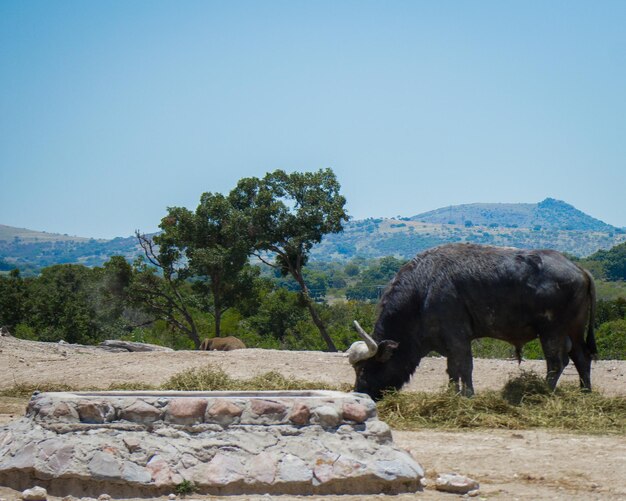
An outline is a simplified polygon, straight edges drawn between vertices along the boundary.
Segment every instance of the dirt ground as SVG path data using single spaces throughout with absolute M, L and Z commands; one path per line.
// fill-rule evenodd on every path
M 508 500 L 589 500 L 626 499 L 626 436 L 584 435 L 542 430 L 504 431 L 497 430 L 453 432 L 424 430 L 415 432 L 394 431 L 394 442 L 411 452 L 425 469 L 427 482 L 424 492 L 395 496 L 391 499 L 402 501 L 412 499 L 435 500 L 455 499 L 457 495 L 440 493 L 434 490 L 434 480 L 439 473 L 457 472 L 480 481 L 480 498 Z M 284 352 L 272 350 L 249 349 L 230 352 L 173 352 L 109 353 L 98 348 L 24 341 L 9 337 L 0 337 L 0 390 L 21 383 L 64 383 L 77 388 L 108 388 L 111 383 L 136 382 L 158 385 L 180 371 L 193 367 L 217 366 L 235 378 L 247 378 L 270 371 L 276 371 L 288 377 L 334 383 L 353 382 L 353 372 L 343 355 L 318 352 Z M 499 389 L 510 375 L 522 370 L 534 370 L 542 374 L 545 369 L 542 361 L 524 361 L 519 368 L 516 361 L 476 359 L 474 365 L 475 390 Z M 592 382 L 595 388 L 606 395 L 626 397 L 626 361 L 597 361 L 592 367 Z M 423 360 L 406 389 L 417 391 L 436 391 L 446 384 L 445 358 L 428 358 Z M 23 415 L 25 400 L 0 397 L 0 425 Z M 233 501 L 274 499 L 281 500 L 294 499 L 294 496 L 239 496 L 224 498 L 205 496 L 190 496 L 186 500 L 228 499 Z M 355 501 L 363 498 L 356 496 L 303 497 L 299 499 L 333 501 Z M 0 487 L 0 498 L 8 500 L 18 499 L 19 492 Z M 561 381 L 578 381 L 574 366 L 567 368 Z M 367 498 L 387 498 L 381 495 Z

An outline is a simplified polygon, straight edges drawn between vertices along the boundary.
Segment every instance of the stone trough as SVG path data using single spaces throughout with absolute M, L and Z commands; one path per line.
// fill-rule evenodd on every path
M 413 492 L 419 490 L 423 469 L 408 453 L 394 446 L 389 427 L 377 418 L 376 405 L 367 395 L 327 391 L 278 391 L 274 392 L 106 392 L 42 393 L 33 395 L 24 418 L 0 428 L 0 485 L 22 490 L 40 484 L 53 495 L 96 496 L 105 493 L 115 497 L 147 497 L 170 494 L 180 485 L 193 485 L 198 493 L 216 495 L 244 494 L 365 494 Z

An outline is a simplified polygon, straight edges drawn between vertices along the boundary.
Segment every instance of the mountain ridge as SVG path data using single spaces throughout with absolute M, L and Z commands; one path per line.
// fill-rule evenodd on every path
M 466 204 L 446 207 L 408 217 L 397 218 L 371 218 L 347 221 L 343 233 L 326 235 L 320 243 L 314 246 L 311 255 L 311 259 L 345 261 L 355 257 L 376 258 L 392 255 L 400 258 L 409 259 L 418 252 L 434 246 L 452 242 L 466 242 L 527 248 L 550 248 L 582 257 L 602 249 L 608 249 L 626 240 L 626 230 L 612 226 L 588 215 L 563 201 L 548 198 L 538 203 Z M 99 267 L 113 255 L 121 255 L 130 261 L 142 253 L 135 237 L 119 237 L 109 240 L 54 234 L 0 225 L 0 271 L 17 267 L 35 272 L 43 267 L 55 264 L 74 263 Z
M 508 227 L 517 227 L 534 228 L 538 226 L 552 229 L 571 230 L 606 231 L 619 231 L 620 229 L 584 213 L 566 202 L 552 198 L 547 198 L 538 203 L 482 203 L 464 204 L 440 208 L 410 217 L 409 220 L 438 224 L 468 224 L 486 226 L 496 224 Z

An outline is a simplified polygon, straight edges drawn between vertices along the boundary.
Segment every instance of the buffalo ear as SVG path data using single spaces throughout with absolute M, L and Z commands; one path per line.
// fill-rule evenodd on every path
M 387 362 L 392 356 L 399 345 L 397 342 L 389 340 L 384 340 L 379 343 L 378 350 L 375 357 L 378 362 Z

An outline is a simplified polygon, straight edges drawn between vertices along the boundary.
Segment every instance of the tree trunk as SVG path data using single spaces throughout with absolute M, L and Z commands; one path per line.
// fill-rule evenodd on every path
M 305 283 L 302 275 L 298 272 L 292 272 L 292 274 L 300 286 L 302 291 L 302 294 L 313 321 L 320 332 L 322 338 L 325 342 L 329 351 L 334 353 L 338 351 L 327 331 L 315 307 L 315 305 L 309 294 L 308 288 Z
M 215 337 L 220 337 L 221 335 L 221 313 L 222 313 L 220 309 L 216 309 L 215 314 L 214 312 L 215 324 Z

